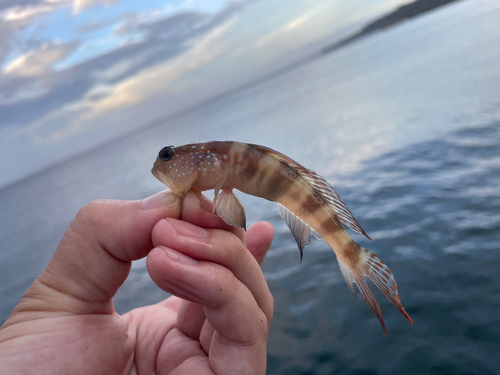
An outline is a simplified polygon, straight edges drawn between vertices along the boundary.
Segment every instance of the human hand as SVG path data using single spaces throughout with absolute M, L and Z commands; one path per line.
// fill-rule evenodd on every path
M 211 212 L 212 203 L 190 192 L 183 201 L 171 193 L 160 193 L 143 201 L 96 201 L 84 207 L 71 224 L 46 269 L 28 290 L 0 330 L 0 373 L 17 374 L 215 374 L 264 374 L 266 366 L 266 342 L 273 311 L 273 300 L 258 264 L 263 259 L 272 239 L 272 226 L 267 223 L 257 223 L 244 235 L 241 229 L 232 228 Z M 115 312 L 112 298 L 128 276 L 132 261 L 147 256 L 148 272 L 159 287 L 175 295 L 155 305 L 135 309 L 121 316 Z

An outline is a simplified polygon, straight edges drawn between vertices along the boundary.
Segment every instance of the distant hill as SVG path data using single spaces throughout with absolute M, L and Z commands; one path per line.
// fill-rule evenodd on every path
M 357 33 L 343 39 L 325 48 L 320 52 L 324 54 L 331 52 L 341 47 L 378 30 L 390 27 L 406 19 L 416 16 L 420 14 L 457 0 L 417 0 L 412 3 L 400 7 L 394 11 L 370 23 Z

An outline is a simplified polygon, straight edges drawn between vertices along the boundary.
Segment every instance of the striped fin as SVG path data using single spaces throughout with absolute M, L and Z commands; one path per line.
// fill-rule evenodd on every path
M 313 234 L 316 238 L 321 239 L 321 236 L 313 229 L 300 218 L 284 206 L 279 203 L 277 203 L 278 212 L 291 231 L 299 248 L 301 255 L 300 260 L 302 263 L 303 253 L 303 248 L 309 245 L 311 237 Z
M 341 222 L 356 232 L 364 235 L 371 240 L 370 238 L 335 190 L 324 178 L 313 171 L 306 168 L 292 159 L 274 150 L 260 145 L 248 144 L 248 146 L 259 149 L 262 152 L 280 161 L 285 163 L 313 186 L 323 197 L 334 211 Z
M 399 295 L 396 281 L 390 269 L 374 254 L 369 249 L 362 248 L 364 255 L 364 259 L 365 261 L 362 267 L 363 272 L 398 309 L 407 319 L 411 323 L 413 324 L 413 322 L 403 307 Z
M 387 333 L 381 310 L 364 277 L 367 276 L 398 309 L 405 317 L 409 322 L 413 324 L 412 320 L 403 308 L 397 288 L 397 284 L 391 271 L 377 256 L 367 249 L 360 247 L 361 257 L 359 261 L 350 265 L 337 258 L 341 272 L 350 290 L 356 299 L 356 293 L 353 284 L 356 284 L 364 299 L 378 318 L 386 335 Z
M 371 239 L 364 230 L 335 190 L 324 178 L 313 171 L 305 168 L 297 169 L 297 170 L 302 177 L 312 184 L 314 188 L 320 192 L 330 205 L 342 223 L 343 223 L 356 232 L 364 235 L 371 240 Z

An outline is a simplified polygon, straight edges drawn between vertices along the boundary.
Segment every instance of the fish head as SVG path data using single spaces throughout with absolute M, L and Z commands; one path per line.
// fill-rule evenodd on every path
M 204 147 L 197 144 L 192 144 L 178 147 L 168 146 L 161 149 L 155 162 L 152 171 L 153 175 L 159 180 L 170 188 L 178 196 L 182 197 L 191 189 L 198 191 L 210 190 L 221 184 L 225 176 L 224 165 L 221 163 L 217 154 L 204 149 Z

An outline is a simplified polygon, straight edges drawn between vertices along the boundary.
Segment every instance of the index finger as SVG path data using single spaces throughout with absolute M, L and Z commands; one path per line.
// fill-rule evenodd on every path
M 225 267 L 250 290 L 258 305 L 262 310 L 270 323 L 273 313 L 274 302 L 263 274 L 254 257 L 236 236 L 226 231 L 214 229 L 206 230 L 181 220 L 171 219 L 163 219 L 158 222 L 154 228 L 152 234 L 153 244 L 173 249 L 195 260 L 210 262 Z M 260 229 L 263 237 L 268 243 L 254 242 L 262 249 L 268 249 L 272 238 L 272 226 L 262 225 Z
M 224 222 L 213 210 L 213 204 L 205 195 L 191 191 L 186 194 L 183 200 L 181 216 L 181 220 L 185 221 L 204 228 L 222 229 L 235 234 L 244 244 L 244 233 L 243 229 L 234 227 Z

